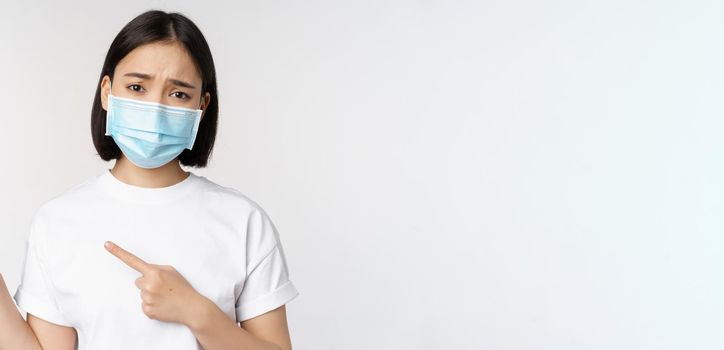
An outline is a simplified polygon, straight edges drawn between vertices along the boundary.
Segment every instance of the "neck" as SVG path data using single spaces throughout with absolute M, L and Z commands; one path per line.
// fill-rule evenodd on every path
M 177 158 L 162 166 L 157 168 L 147 169 L 139 167 L 132 163 L 123 154 L 115 163 L 110 172 L 119 180 L 131 185 L 148 188 L 158 188 L 170 186 L 180 182 L 188 177 L 189 173 L 183 170 L 180 165 Z

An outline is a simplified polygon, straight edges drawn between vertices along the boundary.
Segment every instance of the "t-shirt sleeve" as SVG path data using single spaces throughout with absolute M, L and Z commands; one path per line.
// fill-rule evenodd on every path
M 258 208 L 250 215 L 247 225 L 246 248 L 246 278 L 242 288 L 236 300 L 235 309 L 237 322 L 241 322 L 273 310 L 289 302 L 296 297 L 299 293 L 289 278 L 289 274 L 286 259 L 277 230 L 268 216 L 263 209 Z
M 18 307 L 28 313 L 52 323 L 69 327 L 72 326 L 65 318 L 56 303 L 44 265 L 41 252 L 43 242 L 39 239 L 43 238 L 38 233 L 37 217 L 31 225 L 30 234 L 26 241 L 26 251 L 25 258 L 22 269 L 21 282 L 16 291 L 13 297 Z

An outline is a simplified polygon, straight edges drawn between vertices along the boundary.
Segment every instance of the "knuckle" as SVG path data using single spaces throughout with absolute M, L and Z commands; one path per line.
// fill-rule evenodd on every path
M 155 269 L 152 269 L 148 271 L 143 275 L 151 281 L 158 280 L 160 277 L 160 273 L 159 271 Z
M 154 282 L 149 282 L 151 283 L 146 284 L 144 289 L 148 292 L 153 293 L 157 292 L 159 288 L 160 288 L 158 283 Z
M 151 294 L 142 291 L 141 293 L 141 297 L 142 301 L 146 304 L 152 304 L 153 302 L 153 298 Z

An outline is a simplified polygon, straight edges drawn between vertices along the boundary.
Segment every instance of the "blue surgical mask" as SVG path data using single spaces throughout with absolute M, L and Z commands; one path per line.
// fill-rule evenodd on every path
M 142 168 L 156 168 L 166 164 L 175 158 L 185 149 L 191 150 L 195 141 L 202 113 L 202 109 L 190 109 L 118 97 L 109 94 L 105 135 L 111 136 L 124 154 L 133 164 Z

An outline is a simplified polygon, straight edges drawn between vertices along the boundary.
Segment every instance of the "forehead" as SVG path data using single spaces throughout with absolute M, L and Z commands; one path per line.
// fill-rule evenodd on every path
M 115 69 L 115 75 L 120 77 L 129 72 L 137 72 L 151 75 L 162 80 L 169 79 L 179 79 L 200 84 L 201 78 L 192 58 L 184 47 L 179 42 L 156 42 L 139 46 L 127 54 L 117 65 Z

